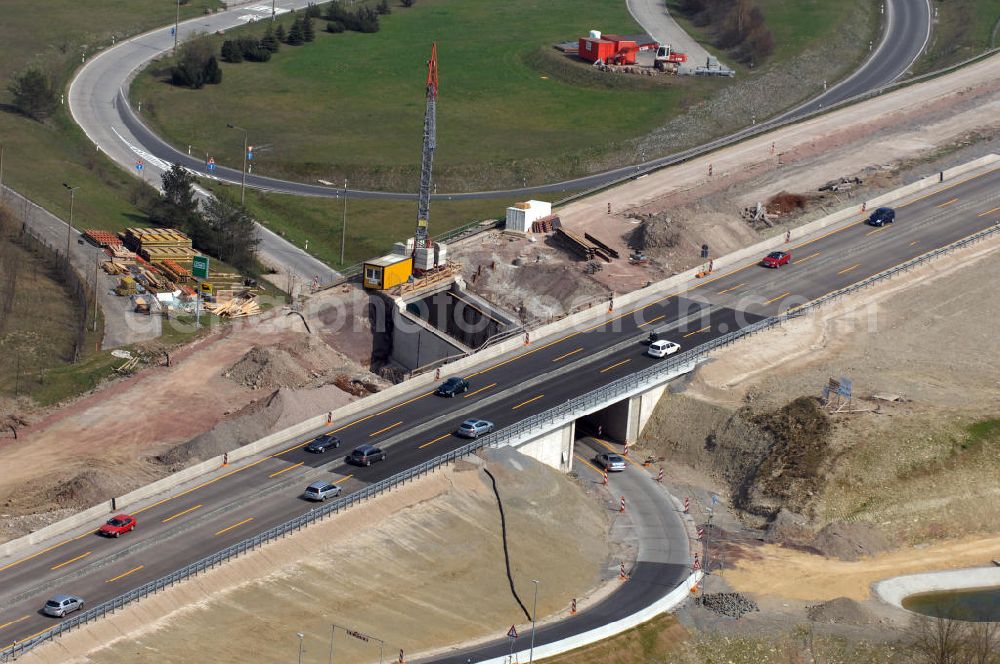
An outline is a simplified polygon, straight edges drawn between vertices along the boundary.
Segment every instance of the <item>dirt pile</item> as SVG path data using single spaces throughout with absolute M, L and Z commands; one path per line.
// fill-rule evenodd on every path
M 798 213 L 806 209 L 809 199 L 805 196 L 783 191 L 768 200 L 765 207 L 768 214 L 775 215 L 786 215 Z
M 630 215 L 632 218 L 641 219 L 641 223 L 627 235 L 627 241 L 630 247 L 642 252 L 658 253 L 658 250 L 672 249 L 678 246 L 683 228 L 666 213 Z
M 333 411 L 356 399 L 333 383 L 321 386 L 298 389 L 281 388 L 251 403 L 229 416 L 211 430 L 173 448 L 154 458 L 158 463 L 168 466 L 173 470 L 217 456 L 291 426 L 305 419 Z
M 840 597 L 820 604 L 807 607 L 806 612 L 809 619 L 814 622 L 857 625 L 867 625 L 877 621 L 872 612 L 856 601 L 846 597 Z
M 872 556 L 881 552 L 892 550 L 895 546 L 893 540 L 876 524 L 865 522 L 846 523 L 842 522 L 829 523 L 817 533 L 813 541 L 813 546 L 826 556 L 846 560 L 856 560 L 862 557 Z
M 294 343 L 284 343 L 269 347 L 255 346 L 222 375 L 239 384 L 253 389 L 272 390 L 283 387 L 296 388 L 303 386 L 334 371 L 342 370 L 351 364 L 348 359 L 322 342 L 313 337 L 306 337 L 303 341 Z

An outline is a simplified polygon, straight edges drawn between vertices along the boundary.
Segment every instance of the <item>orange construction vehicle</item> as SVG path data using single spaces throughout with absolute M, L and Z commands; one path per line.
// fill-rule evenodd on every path
M 675 71 L 679 65 L 687 62 L 688 58 L 687 54 L 674 51 L 669 44 L 661 45 L 657 48 L 654 60 L 654 67 L 659 70 L 664 71 L 669 69 Z

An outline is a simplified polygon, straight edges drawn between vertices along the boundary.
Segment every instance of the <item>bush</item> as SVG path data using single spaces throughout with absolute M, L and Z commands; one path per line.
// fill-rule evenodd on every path
M 404 7 L 408 8 L 413 6 L 415 2 L 415 0 L 401 0 L 401 5 Z
M 346 30 L 344 24 L 339 21 L 329 21 L 326 25 L 326 31 L 330 33 L 342 33 Z
M 391 13 L 387 0 L 380 0 L 376 7 L 376 11 L 378 15 L 387 15 Z
M 15 77 L 8 87 L 13 99 L 13 104 L 19 112 L 33 119 L 41 121 L 52 114 L 58 105 L 57 92 L 54 84 L 50 77 L 39 69 L 35 68 L 30 68 Z
M 199 89 L 206 84 L 219 84 L 222 79 L 222 73 L 214 54 L 211 44 L 205 40 L 196 40 L 185 43 L 182 47 L 177 61 L 171 70 L 171 81 L 174 85 Z

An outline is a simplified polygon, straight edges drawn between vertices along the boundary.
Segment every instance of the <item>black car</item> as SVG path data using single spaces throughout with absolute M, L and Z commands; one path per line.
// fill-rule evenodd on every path
M 881 227 L 887 224 L 891 224 L 894 222 L 895 214 L 894 209 L 889 207 L 880 207 L 874 210 L 867 220 L 868 225 L 876 227 Z
M 448 379 L 437 388 L 436 394 L 440 396 L 453 397 L 460 393 L 468 392 L 469 386 L 469 381 L 460 377 L 453 377 Z
M 331 449 L 339 448 L 341 444 L 340 439 L 334 435 L 330 434 L 322 434 L 305 447 L 305 451 L 312 453 L 324 453 Z
M 346 458 L 346 462 L 361 466 L 369 466 L 373 463 L 379 461 L 384 461 L 387 456 L 385 452 L 379 448 L 372 445 L 366 444 L 358 447 Z

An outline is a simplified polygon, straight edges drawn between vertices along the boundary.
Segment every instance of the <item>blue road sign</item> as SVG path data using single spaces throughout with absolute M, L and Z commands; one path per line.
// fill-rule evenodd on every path
M 142 171 L 144 167 L 144 165 L 142 161 L 137 161 L 135 166 L 137 171 Z
M 207 167 L 209 171 L 213 171 L 217 168 L 216 167 L 215 161 L 213 157 L 209 157 Z

